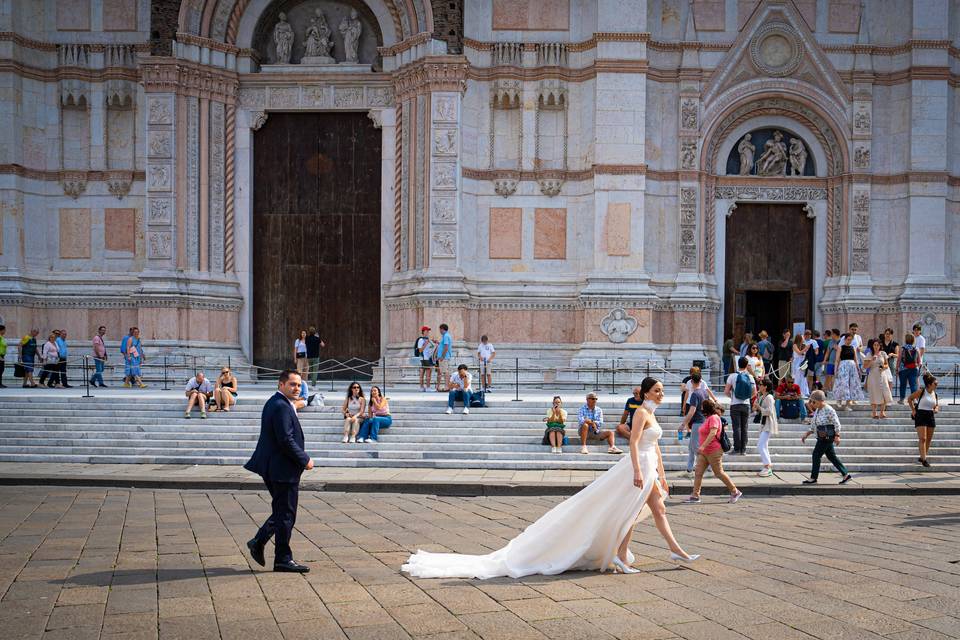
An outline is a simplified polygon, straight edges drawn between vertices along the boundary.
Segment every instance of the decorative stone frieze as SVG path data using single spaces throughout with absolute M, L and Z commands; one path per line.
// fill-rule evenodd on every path
M 168 231 L 151 231 L 147 233 L 148 249 L 148 259 L 168 259 L 172 257 L 172 234 Z
M 519 185 L 519 180 L 507 178 L 494 179 L 494 187 L 495 193 L 504 197 L 509 197 L 515 193 Z
M 211 272 L 220 273 L 224 272 L 224 205 L 225 195 L 224 191 L 225 165 L 225 104 L 213 101 L 210 105 L 210 139 L 209 172 L 209 268 Z
M 144 90 L 149 93 L 171 93 L 208 98 L 212 100 L 231 104 L 235 101 L 239 86 L 238 73 L 220 68 L 196 63 L 181 59 L 153 57 L 148 59 L 140 65 Z
M 554 197 L 560 194 L 564 182 L 562 179 L 554 178 L 546 178 L 538 180 L 539 187 L 542 194 L 549 197 Z
M 431 56 L 411 63 L 403 67 L 396 72 L 394 85 L 397 99 L 403 99 L 410 95 L 434 92 L 445 92 L 454 91 L 460 93 L 464 92 L 466 88 L 466 77 L 468 66 L 466 59 L 461 56 Z
M 693 187 L 681 187 L 680 192 L 680 219 L 679 230 L 680 234 L 679 249 L 679 262 L 681 270 L 693 270 L 697 268 L 697 189 Z
M 171 200 L 167 198 L 151 198 L 150 200 L 147 221 L 148 225 L 170 225 L 172 221 L 172 210 L 173 206 Z
M 688 131 L 696 131 L 699 127 L 699 101 L 695 98 L 689 97 L 685 97 L 680 99 L 680 129 Z
M 781 201 L 798 202 L 803 202 L 811 200 L 827 200 L 827 189 L 811 187 L 769 187 L 749 185 L 724 185 L 715 187 L 714 194 L 715 199 L 730 200 Z

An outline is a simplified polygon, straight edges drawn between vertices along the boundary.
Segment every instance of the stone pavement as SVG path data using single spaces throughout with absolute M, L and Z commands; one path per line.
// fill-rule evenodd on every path
M 417 638 L 443 640 L 642 638 L 646 640 L 944 640 L 960 636 L 960 497 L 811 496 L 744 499 L 734 507 L 715 497 L 698 506 L 669 505 L 667 513 L 682 545 L 705 556 L 687 569 L 670 564 L 660 536 L 648 521 L 637 526 L 631 545 L 642 573 L 628 576 L 585 572 L 511 580 L 412 580 L 398 570 L 410 551 L 421 549 L 482 553 L 498 548 L 560 500 L 556 497 L 469 498 L 390 494 L 303 493 L 293 545 L 296 557 L 313 568 L 308 576 L 269 573 L 248 559 L 243 545 L 270 509 L 264 493 L 241 492 L 0 487 L 0 629 L 2 638 L 129 639 L 153 638 L 370 639 Z
M 314 469 L 303 474 L 302 485 L 305 490 L 352 492 L 383 492 L 455 495 L 571 495 L 594 480 L 603 471 L 549 470 L 522 470 L 328 467 Z M 0 462 L 0 485 L 43 485 L 181 489 L 262 489 L 262 480 L 239 466 L 148 464 L 76 464 Z M 803 486 L 804 473 L 776 472 L 774 476 L 761 478 L 752 473 L 729 472 L 735 483 L 748 495 L 833 494 L 919 494 L 960 495 L 960 473 L 928 471 L 896 474 L 858 474 L 845 486 L 836 485 L 838 477 L 826 462 L 819 485 Z M 693 480 L 681 472 L 667 472 L 672 494 L 678 495 L 690 492 Z M 726 490 L 709 471 L 704 480 L 704 494 L 718 494 Z

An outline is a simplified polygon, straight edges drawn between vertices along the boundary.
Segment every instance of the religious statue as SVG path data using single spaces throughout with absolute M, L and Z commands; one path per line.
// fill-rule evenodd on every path
M 757 175 L 764 176 L 782 176 L 786 174 L 786 168 L 788 157 L 786 144 L 782 142 L 783 134 L 779 131 L 774 131 L 773 138 L 767 141 L 764 146 L 764 152 L 757 161 Z
M 804 168 L 807 160 L 807 154 L 803 142 L 796 138 L 791 138 L 789 149 L 790 175 L 802 176 L 804 172 Z
M 637 329 L 637 320 L 627 314 L 625 310 L 621 308 L 615 308 L 608 315 L 601 320 L 600 327 L 601 332 L 606 335 L 610 342 L 617 343 L 624 343 Z
M 753 165 L 755 150 L 755 145 L 750 142 L 751 136 L 748 132 L 739 143 L 737 148 L 740 158 L 740 166 L 739 175 L 750 175 Z
M 344 44 L 345 63 L 354 64 L 359 63 L 358 54 L 358 46 L 362 27 L 356 10 L 352 9 L 348 18 L 344 18 L 339 25 L 339 30 L 343 36 Z
M 316 17 L 311 18 L 310 25 L 306 31 L 306 38 L 304 56 L 300 63 L 310 64 L 314 63 L 331 64 L 336 61 L 329 55 L 333 44 L 330 37 L 331 33 L 324 15 L 318 7 L 315 11 Z
M 273 37 L 276 49 L 276 62 L 279 64 L 289 64 L 291 55 L 294 36 L 294 32 L 290 24 L 286 20 L 286 15 L 282 11 L 278 16 L 278 20 L 273 32 Z

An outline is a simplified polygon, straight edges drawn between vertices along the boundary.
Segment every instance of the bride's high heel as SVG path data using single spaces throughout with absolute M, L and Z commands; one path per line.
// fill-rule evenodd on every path
M 615 572 L 627 574 L 638 573 L 641 571 L 633 568 L 623 562 L 618 556 L 614 556 L 612 562 L 615 568 Z
M 671 551 L 670 560 L 676 562 L 687 563 L 691 563 L 697 560 L 700 556 L 699 554 L 695 554 L 685 557 Z

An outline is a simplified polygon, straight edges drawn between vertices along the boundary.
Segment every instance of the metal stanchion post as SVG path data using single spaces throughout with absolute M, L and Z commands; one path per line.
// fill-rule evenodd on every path
M 231 360 L 231 356 L 228 355 L 228 370 L 229 368 L 232 372 Z
M 615 378 L 616 364 L 614 360 L 611 360 L 611 392 L 614 396 L 616 394 L 615 387 Z
M 515 360 L 515 397 L 513 401 L 521 401 L 519 397 L 519 359 L 518 356 Z
M 954 369 L 954 377 L 953 400 L 952 404 L 955 405 L 957 404 L 958 382 L 960 379 L 960 365 L 955 364 Z
M 83 359 L 83 364 L 85 387 L 85 395 L 82 397 L 89 398 L 93 398 L 92 394 L 90 392 L 89 377 L 89 370 L 88 372 L 89 362 L 88 364 L 89 356 L 84 354 Z
M 163 380 L 164 390 L 168 390 L 167 364 L 167 357 L 165 354 L 164 358 L 163 369 Z
M 599 364 L 599 360 L 595 360 L 595 389 L 600 390 L 600 379 Z
M 387 391 L 386 376 L 385 355 L 381 357 L 382 364 L 381 362 L 382 372 L 382 386 L 383 384 L 382 393 L 383 397 L 386 397 Z

